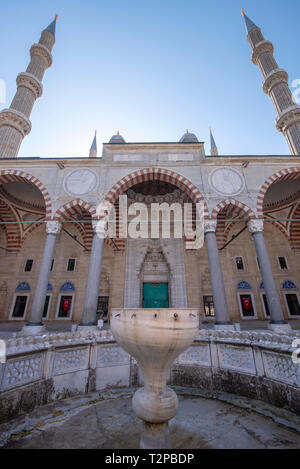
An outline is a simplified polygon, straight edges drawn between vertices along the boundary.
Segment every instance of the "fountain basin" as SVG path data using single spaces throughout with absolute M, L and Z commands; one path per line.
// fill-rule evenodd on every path
M 181 309 L 113 309 L 111 313 L 111 331 L 119 345 L 126 351 L 135 358 L 143 373 L 145 386 L 136 392 L 133 398 L 133 410 L 145 422 L 158 424 L 166 422 L 175 416 L 178 408 L 178 400 L 174 391 L 166 386 L 168 372 L 174 360 L 194 341 L 199 325 L 199 310 L 189 308 Z

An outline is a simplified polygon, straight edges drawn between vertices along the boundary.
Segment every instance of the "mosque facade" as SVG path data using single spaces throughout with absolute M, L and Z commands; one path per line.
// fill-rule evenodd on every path
M 42 33 L 40 40 L 30 48 L 31 61 L 26 71 L 18 75 L 16 93 L 10 107 L 0 112 L 0 322 L 12 324 L 22 323 L 25 331 L 40 331 L 45 325 L 59 321 L 74 323 L 86 328 L 93 327 L 99 317 L 108 322 L 111 308 L 199 308 L 202 323 L 212 322 L 216 328 L 233 329 L 235 324 L 247 321 L 267 321 L 270 330 L 288 330 L 300 316 L 300 106 L 296 104 L 288 86 L 288 75 L 275 61 L 272 42 L 264 39 L 261 29 L 244 14 L 247 35 L 252 51 L 252 62 L 259 67 L 263 77 L 263 89 L 270 97 L 277 112 L 276 127 L 288 141 L 290 155 L 244 156 L 220 155 L 211 132 L 211 154 L 205 154 L 204 143 L 188 130 L 178 142 L 128 142 L 118 133 L 103 145 L 102 155 L 98 155 L 96 134 L 87 158 L 19 158 L 18 154 L 24 137 L 31 131 L 30 115 L 35 102 L 42 94 L 42 81 L 46 69 L 51 66 L 57 17 Z M 158 233 L 152 234 L 150 211 L 154 204 L 182 207 L 182 212 L 171 211 L 172 226 L 170 236 L 163 238 L 160 221 Z M 183 230 L 180 236 L 175 237 L 175 222 L 182 228 L 186 203 L 191 209 L 191 226 L 196 226 L 198 206 L 201 208 L 203 242 L 197 245 L 194 237 Z M 130 235 L 129 225 L 137 216 L 136 207 L 143 209 L 144 234 L 138 237 Z M 112 210 L 114 229 L 108 236 L 104 230 L 108 224 L 101 223 L 108 206 Z M 125 221 L 124 202 L 127 208 Z

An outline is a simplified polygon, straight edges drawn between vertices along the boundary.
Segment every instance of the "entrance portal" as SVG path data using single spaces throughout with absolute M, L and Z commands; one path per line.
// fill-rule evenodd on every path
M 169 308 L 168 283 L 143 283 L 143 308 Z

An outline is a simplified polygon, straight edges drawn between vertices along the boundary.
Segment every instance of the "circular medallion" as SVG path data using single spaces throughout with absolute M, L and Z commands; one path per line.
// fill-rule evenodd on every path
M 77 169 L 72 172 L 66 177 L 64 185 L 67 192 L 73 195 L 80 196 L 88 193 L 93 191 L 97 184 L 98 179 L 96 173 L 89 169 L 86 168 L 82 169 Z
M 243 191 L 245 184 L 244 180 L 241 174 L 237 170 L 230 168 L 223 167 L 221 168 L 217 168 L 212 171 L 209 177 L 209 181 L 210 185 L 214 191 L 222 195 L 233 196 L 238 194 Z

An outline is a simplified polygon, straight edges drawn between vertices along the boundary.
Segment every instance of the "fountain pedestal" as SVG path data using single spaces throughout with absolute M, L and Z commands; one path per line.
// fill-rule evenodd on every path
M 119 345 L 136 359 L 143 373 L 144 379 L 144 387 L 135 392 L 132 402 L 133 409 L 137 416 L 143 420 L 143 429 L 141 437 L 140 448 L 155 449 L 171 448 L 170 437 L 168 426 L 168 421 L 176 415 L 178 407 L 178 400 L 175 392 L 166 385 L 168 373 L 173 361 L 194 341 L 199 325 L 199 312 L 195 309 L 112 309 L 111 314 L 111 331 Z

